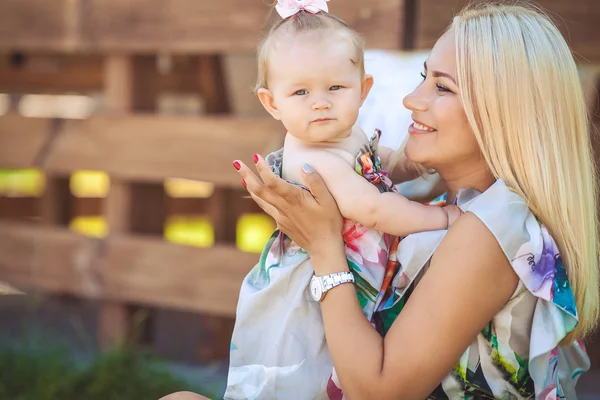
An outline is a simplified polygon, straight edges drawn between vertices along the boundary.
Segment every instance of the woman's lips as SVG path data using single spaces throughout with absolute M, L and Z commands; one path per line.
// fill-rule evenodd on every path
M 435 132 L 436 130 L 428 126 L 415 121 L 408 127 L 409 134 L 422 134 Z

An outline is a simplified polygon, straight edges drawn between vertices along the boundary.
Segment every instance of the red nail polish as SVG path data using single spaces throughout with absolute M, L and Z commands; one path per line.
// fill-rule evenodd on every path
M 238 161 L 234 161 L 233 164 L 234 168 L 239 171 L 241 167 L 240 163 Z
M 242 178 L 242 182 L 241 180 L 243 186 L 246 187 L 247 187 L 246 181 L 243 179 Z
M 253 157 L 254 163 L 257 164 L 259 160 L 259 158 L 257 154 L 254 154 Z

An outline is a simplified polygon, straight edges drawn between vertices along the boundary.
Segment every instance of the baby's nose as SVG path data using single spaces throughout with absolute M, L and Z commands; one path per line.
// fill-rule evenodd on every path
M 326 109 L 330 109 L 331 107 L 332 106 L 330 101 L 326 99 L 317 99 L 313 104 L 313 109 L 318 110 Z

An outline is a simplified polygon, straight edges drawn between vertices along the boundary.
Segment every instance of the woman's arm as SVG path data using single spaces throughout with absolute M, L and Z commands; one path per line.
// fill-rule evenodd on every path
M 328 345 L 343 389 L 349 398 L 408 399 L 425 399 L 457 363 L 460 357 L 483 328 L 506 303 L 516 288 L 518 279 L 493 236 L 475 215 L 467 213 L 451 228 L 437 250 L 426 273 L 413 292 L 409 300 L 383 341 L 361 314 L 354 289 L 349 285 L 341 285 L 326 296 L 321 306 Z M 343 250 L 333 248 L 330 252 L 317 252 L 311 259 L 317 275 L 346 269 Z
M 375 398 L 380 399 L 422 399 L 428 396 L 456 364 L 461 356 L 481 330 L 506 303 L 516 288 L 518 279 L 495 239 L 480 220 L 468 212 L 459 219 L 449 231 L 433 257 L 429 269 L 414 291 L 384 340 L 373 329 L 362 314 L 354 289 L 351 285 L 341 285 L 330 292 L 321 304 L 327 342 L 344 392 L 349 399 Z M 244 165 L 240 172 L 251 194 L 263 208 L 276 219 L 280 228 L 309 253 L 317 276 L 348 270 L 341 235 L 341 217 L 331 196 L 316 172 L 306 174 L 306 183 L 315 197 L 276 178 L 260 160 L 257 167 L 264 184 Z

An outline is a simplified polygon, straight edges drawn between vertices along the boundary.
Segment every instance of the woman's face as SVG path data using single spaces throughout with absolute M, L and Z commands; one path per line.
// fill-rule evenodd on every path
M 440 171 L 448 166 L 456 167 L 474 162 L 478 163 L 481 159 L 480 150 L 468 121 L 458 93 L 454 32 L 450 30 L 439 39 L 430 54 L 425 64 L 423 76 L 424 80 L 413 92 L 405 97 L 403 102 L 404 106 L 412 112 L 412 118 L 414 122 L 409 128 L 409 138 L 406 144 L 405 152 L 408 159 Z

